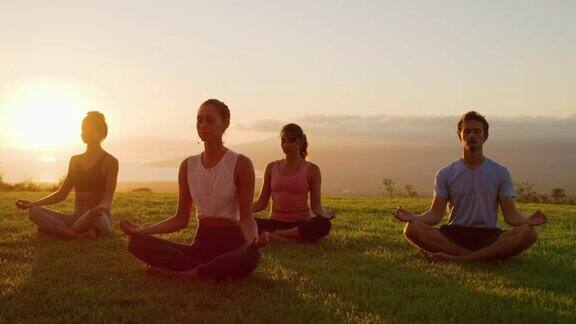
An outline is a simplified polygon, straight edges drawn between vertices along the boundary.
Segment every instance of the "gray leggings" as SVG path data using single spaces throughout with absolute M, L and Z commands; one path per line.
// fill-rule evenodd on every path
M 36 206 L 32 206 L 28 211 L 30 219 L 36 224 L 38 225 L 39 230 L 48 234 L 57 235 L 63 235 L 63 226 L 77 233 L 83 233 L 93 229 L 99 235 L 107 235 L 112 233 L 112 224 L 111 215 L 104 214 L 96 216 L 92 216 L 88 211 L 79 217 L 74 215 L 66 214 L 42 207 Z

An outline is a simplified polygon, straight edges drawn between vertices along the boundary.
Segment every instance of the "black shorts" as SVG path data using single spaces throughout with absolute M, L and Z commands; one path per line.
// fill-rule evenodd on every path
M 331 221 L 321 216 L 314 216 L 309 219 L 304 221 L 286 222 L 270 219 L 255 218 L 258 228 L 259 235 L 264 231 L 269 232 L 273 232 L 277 230 L 285 229 L 298 228 L 299 234 L 302 239 L 306 241 L 316 241 L 328 235 L 332 226 Z
M 495 242 L 505 231 L 499 228 L 468 227 L 455 225 L 442 225 L 439 229 L 443 236 L 447 238 L 452 242 L 466 249 L 474 251 L 479 250 L 488 246 Z

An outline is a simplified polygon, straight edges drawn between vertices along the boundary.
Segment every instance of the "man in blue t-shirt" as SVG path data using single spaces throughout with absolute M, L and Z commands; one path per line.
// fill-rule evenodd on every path
M 514 186 L 510 173 L 505 167 L 489 159 L 483 155 L 482 147 L 488 137 L 489 126 L 485 118 L 474 111 L 463 114 L 458 124 L 457 133 L 463 149 L 463 156 L 440 170 L 436 175 L 434 186 L 434 196 L 432 205 L 428 211 L 420 215 L 416 215 L 399 207 L 393 215 L 398 219 L 407 223 L 404 229 L 404 236 L 412 244 L 425 252 L 434 260 L 503 260 L 520 253 L 525 250 L 537 240 L 537 233 L 534 227 L 546 222 L 548 217 L 538 210 L 526 218 L 516 208 Z M 498 226 L 498 205 L 502 210 L 504 221 L 514 227 L 507 231 L 501 230 Z M 450 214 L 448 223 L 439 228 L 433 227 L 442 220 L 447 204 L 449 204 Z

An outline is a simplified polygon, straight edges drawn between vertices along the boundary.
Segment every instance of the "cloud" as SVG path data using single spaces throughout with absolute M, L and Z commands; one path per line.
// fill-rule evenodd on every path
M 447 121 L 445 118 L 433 118 L 432 123 L 428 120 L 421 118 L 419 123 L 415 123 L 414 118 L 398 117 L 392 117 L 384 115 L 365 116 L 353 115 L 339 115 L 335 116 L 321 115 L 308 115 L 285 121 L 269 119 L 258 120 L 248 125 L 239 124 L 238 129 L 245 131 L 251 131 L 269 133 L 278 133 L 282 126 L 290 122 L 296 123 L 303 127 L 306 132 L 314 135 L 345 136 L 376 137 L 380 137 L 389 135 L 394 136 L 414 136 L 413 131 L 418 133 L 418 129 L 413 129 L 413 126 L 425 121 L 427 128 L 432 127 L 439 130 L 443 128 Z M 429 130 L 422 131 L 421 129 L 420 133 L 428 132 Z M 422 128 L 423 124 L 418 126 Z
M 454 139 L 459 116 L 416 117 L 376 115 L 370 116 L 348 115 L 329 116 L 325 115 L 307 115 L 290 120 L 261 119 L 249 124 L 237 124 L 239 130 L 267 133 L 277 133 L 285 123 L 293 122 L 302 126 L 307 134 L 318 136 L 340 136 L 365 137 L 385 139 L 418 140 L 439 140 Z M 576 132 L 576 114 L 566 118 L 536 117 L 521 116 L 517 117 L 487 117 L 490 124 L 490 133 L 492 137 L 496 137 L 500 140 L 506 140 L 561 141 L 572 140 Z

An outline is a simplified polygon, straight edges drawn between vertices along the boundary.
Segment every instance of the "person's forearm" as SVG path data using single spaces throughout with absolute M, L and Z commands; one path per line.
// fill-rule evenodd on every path
M 517 212 L 516 212 L 505 216 L 504 218 L 507 224 L 511 226 L 518 226 L 523 225 L 528 223 L 528 218 Z
M 31 203 L 31 206 L 38 206 L 51 205 L 56 204 L 64 200 L 65 198 L 61 193 L 57 191 L 45 197 Z
M 260 199 L 253 203 L 252 210 L 252 212 L 255 213 L 259 212 L 265 209 L 268 205 L 268 201 L 264 201 Z
M 320 206 L 314 206 L 312 209 L 313 214 L 317 216 L 321 216 L 323 215 L 325 211 L 322 205 L 318 205 Z
M 240 226 L 243 234 L 245 238 L 248 243 L 252 242 L 254 239 L 258 237 L 258 230 L 257 225 L 254 219 L 250 216 L 248 217 L 241 217 L 240 222 Z
M 423 213 L 417 216 L 416 219 L 417 220 L 427 224 L 431 226 L 433 226 L 439 223 L 442 217 L 442 215 L 438 215 L 438 214 L 434 212 L 429 210 L 429 211 Z
M 160 234 L 171 233 L 185 228 L 187 224 L 183 224 L 181 220 L 175 216 L 172 217 L 151 225 L 140 228 L 135 231 L 140 234 Z
M 108 209 L 110 209 L 111 206 L 113 201 L 113 197 L 111 196 L 105 196 L 102 200 L 100 204 L 100 206 L 104 207 Z

